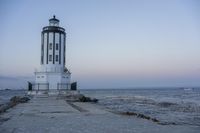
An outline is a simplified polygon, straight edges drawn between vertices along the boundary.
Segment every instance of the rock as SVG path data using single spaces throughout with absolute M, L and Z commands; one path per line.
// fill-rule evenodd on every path
M 75 94 L 71 94 L 69 95 L 68 95 L 65 97 L 67 101 L 74 102 L 79 102 L 80 100 L 79 99 L 85 95 L 79 94 L 77 94 L 73 95 Z
M 15 96 L 11 98 L 10 101 L 11 102 L 15 103 L 19 102 L 19 101 L 21 97 L 19 96 Z
M 11 98 L 9 102 L 4 104 L 0 106 L 0 113 L 2 113 L 9 109 L 10 108 L 11 108 L 20 103 L 24 103 L 30 100 L 30 98 L 26 97 L 15 96 Z
M 10 102 L 17 103 L 24 103 L 30 100 L 30 98 L 26 97 L 15 96 L 11 98 L 10 101 Z
M 31 99 L 27 97 L 23 97 L 20 99 L 20 103 L 25 103 Z
M 98 101 L 98 99 L 94 98 L 93 97 L 92 102 L 97 103 Z
M 9 109 L 10 108 L 14 107 L 16 105 L 17 104 L 13 102 L 10 102 L 6 103 L 4 105 L 0 106 L 0 113 L 2 113 Z
M 172 106 L 178 105 L 178 104 L 170 102 L 161 102 L 157 104 L 159 105 L 157 106 L 165 107 L 166 108 Z
M 139 118 L 150 120 L 154 122 L 161 122 L 155 118 L 151 118 L 151 117 L 140 113 L 130 112 L 126 111 L 128 112 L 122 112 L 119 114 L 133 116 L 137 116 Z
M 121 113 L 125 115 L 131 115 L 129 116 L 133 115 L 136 116 L 138 114 L 134 112 L 128 112 L 128 111 L 124 113 Z
M 149 120 L 152 119 L 150 117 L 143 114 L 138 114 L 138 117 Z
M 74 94 L 76 95 L 72 94 L 74 95 L 69 95 L 65 97 L 67 101 L 74 102 L 94 102 L 94 103 L 98 102 L 98 99 L 94 98 L 87 97 L 82 94 Z
M 4 105 L 0 106 L 0 113 L 6 112 L 5 111 L 9 108 L 8 107 L 7 105 Z
M 87 102 L 91 100 L 89 97 L 85 97 L 84 95 L 79 98 L 80 102 Z
M 98 99 L 94 98 L 93 99 L 89 97 L 87 97 L 83 95 L 80 97 L 79 98 L 80 102 L 94 102 L 94 103 L 98 102 Z
M 154 122 L 158 122 L 160 121 L 155 118 L 151 118 L 152 121 Z
M 74 95 L 79 99 L 80 99 L 84 97 L 86 97 L 82 94 L 76 94 L 78 95 Z

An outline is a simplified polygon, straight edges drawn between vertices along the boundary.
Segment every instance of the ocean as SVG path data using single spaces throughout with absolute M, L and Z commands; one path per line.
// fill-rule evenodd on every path
M 93 97 L 99 99 L 99 104 L 107 108 L 122 112 L 133 112 L 143 114 L 157 119 L 163 123 L 168 124 L 173 123 L 177 125 L 194 126 L 200 127 L 200 89 L 196 88 L 183 89 L 183 88 L 160 88 L 152 89 L 127 89 L 93 90 L 81 90 L 82 93 L 88 96 Z
M 121 112 L 133 112 L 143 114 L 152 118 L 155 118 L 164 123 L 173 123 L 177 125 L 181 125 L 190 126 L 200 127 L 200 89 L 196 88 L 185 89 L 181 88 L 153 88 L 149 89 L 102 89 L 80 90 L 82 94 L 99 99 L 98 104 L 107 108 L 110 109 Z M 11 97 L 16 95 L 21 96 L 26 94 L 26 90 L 0 90 L 0 104 L 8 101 Z

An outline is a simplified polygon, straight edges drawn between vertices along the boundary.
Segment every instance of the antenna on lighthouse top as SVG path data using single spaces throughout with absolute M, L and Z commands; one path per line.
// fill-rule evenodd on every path
M 54 14 L 53 16 L 54 20 L 56 18 Z

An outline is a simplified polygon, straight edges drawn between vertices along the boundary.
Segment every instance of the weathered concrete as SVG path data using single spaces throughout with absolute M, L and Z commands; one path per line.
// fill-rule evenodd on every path
M 49 97 L 42 96 L 38 97 L 35 97 L 28 102 L 29 103 L 20 104 L 9 110 L 5 113 L 1 115 L 1 118 L 5 120 L 0 126 L 0 133 L 135 133 L 161 133 L 159 132 L 166 133 L 185 133 L 190 132 L 190 133 L 198 131 L 197 129 L 193 128 L 193 129 L 182 126 L 172 125 L 159 125 L 150 121 L 133 117 L 115 114 L 108 111 L 102 107 L 89 103 L 67 102 L 63 99 L 58 99 L 52 96 Z

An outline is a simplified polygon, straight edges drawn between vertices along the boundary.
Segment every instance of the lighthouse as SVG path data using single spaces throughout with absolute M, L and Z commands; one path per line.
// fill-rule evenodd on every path
M 64 28 L 59 26 L 59 21 L 54 15 L 53 18 L 49 19 L 49 25 L 44 27 L 43 28 L 41 34 L 41 52 L 40 63 L 41 65 L 39 69 L 35 71 L 35 83 L 34 88 L 38 90 L 61 90 L 70 89 L 70 84 L 71 74 L 69 70 L 65 67 L 66 61 L 65 55 L 66 51 L 66 33 Z

